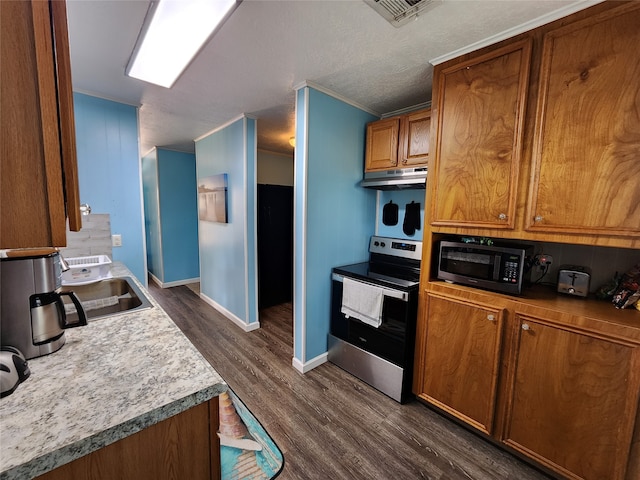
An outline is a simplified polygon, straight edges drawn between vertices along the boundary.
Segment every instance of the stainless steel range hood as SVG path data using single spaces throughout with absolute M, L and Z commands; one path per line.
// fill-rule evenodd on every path
M 416 168 L 399 169 L 373 172 L 366 172 L 360 186 L 373 189 L 384 190 L 411 189 L 424 189 L 426 185 L 427 167 L 418 167 Z

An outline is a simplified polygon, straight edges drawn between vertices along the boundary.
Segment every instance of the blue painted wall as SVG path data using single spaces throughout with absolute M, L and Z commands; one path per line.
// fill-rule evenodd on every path
M 142 172 L 145 229 L 147 264 L 147 270 L 154 276 L 162 281 L 163 277 L 162 252 L 160 221 L 158 178 L 158 170 L 157 151 L 154 149 L 142 158 L 141 168 Z
M 156 148 L 142 159 L 143 190 L 145 205 L 145 221 L 147 241 L 147 260 L 148 270 L 163 284 L 175 285 L 197 280 L 199 276 L 198 231 L 196 162 L 194 154 L 169 150 L 161 148 Z
M 377 235 L 389 237 L 422 241 L 423 237 L 424 227 L 425 189 L 408 189 L 395 191 L 392 190 L 379 192 L 379 202 L 376 225 L 377 225 Z M 403 230 L 403 226 L 406 209 L 406 204 L 410 204 L 413 200 L 416 203 L 420 203 L 420 229 L 417 228 L 414 235 L 406 235 Z M 398 224 L 394 226 L 388 226 L 383 224 L 382 219 L 383 206 L 390 201 L 398 205 Z
M 363 173 L 366 124 L 379 118 L 307 86 L 297 91 L 296 110 L 295 194 L 294 317 L 294 355 L 297 360 L 304 364 L 327 352 L 327 338 L 330 320 L 331 270 L 335 266 L 368 260 L 368 240 L 375 230 L 376 218 L 376 192 L 359 186 Z
M 256 276 L 256 240 L 255 236 L 256 208 L 255 202 L 256 180 L 256 139 L 255 120 L 245 117 L 197 141 L 196 146 L 197 176 L 198 180 L 210 176 L 226 173 L 228 177 L 228 223 L 218 223 L 199 220 L 200 272 L 201 293 L 245 324 L 258 323 Z
M 142 283 L 146 284 L 145 247 L 143 216 L 140 157 L 138 139 L 138 127 L 137 108 L 132 106 L 90 96 L 84 94 L 74 93 L 74 111 L 75 117 L 80 199 L 81 203 L 88 203 L 92 208 L 93 213 L 110 213 L 112 234 L 122 234 L 122 247 L 113 247 L 113 260 L 123 262 Z
M 158 167 L 164 275 L 164 282 L 168 283 L 199 278 L 197 194 L 196 162 L 194 154 L 174 151 L 158 148 Z

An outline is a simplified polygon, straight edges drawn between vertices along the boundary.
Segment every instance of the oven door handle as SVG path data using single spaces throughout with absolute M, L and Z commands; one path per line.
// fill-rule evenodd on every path
M 408 292 L 392 289 L 358 279 L 353 278 L 353 280 L 369 285 L 375 286 L 383 289 L 383 295 L 389 297 L 398 299 L 407 303 L 408 299 Z M 343 283 L 344 276 L 336 273 L 332 273 L 332 280 Z

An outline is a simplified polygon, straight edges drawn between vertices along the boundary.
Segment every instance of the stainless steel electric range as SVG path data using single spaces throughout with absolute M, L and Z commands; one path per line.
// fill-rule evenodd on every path
M 328 360 L 399 402 L 403 403 L 412 398 L 411 386 L 412 380 L 422 242 L 385 237 L 373 236 L 370 240 L 368 262 L 336 267 L 332 271 L 331 319 Z M 381 306 L 379 318 L 364 315 L 359 318 L 348 305 L 345 309 L 345 279 L 349 280 L 347 295 L 349 304 L 360 304 L 365 311 L 371 306 Z

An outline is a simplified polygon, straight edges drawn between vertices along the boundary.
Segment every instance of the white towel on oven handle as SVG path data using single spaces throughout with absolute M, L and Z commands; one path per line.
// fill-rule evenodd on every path
M 380 287 L 348 278 L 344 276 L 343 281 L 343 291 L 341 311 L 347 318 L 351 316 L 373 327 L 378 328 L 382 323 L 383 295 L 384 289 Z

